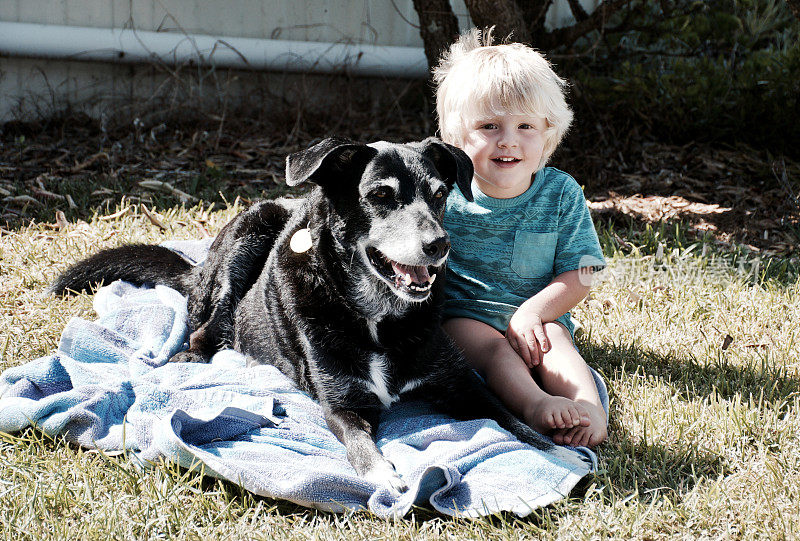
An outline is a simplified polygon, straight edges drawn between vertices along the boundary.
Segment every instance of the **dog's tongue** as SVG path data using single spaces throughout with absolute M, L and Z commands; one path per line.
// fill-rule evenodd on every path
M 408 283 L 415 283 L 423 285 L 430 281 L 430 275 L 426 266 L 408 266 L 392 261 L 391 264 L 396 276 Z M 410 278 L 406 278 L 407 275 Z

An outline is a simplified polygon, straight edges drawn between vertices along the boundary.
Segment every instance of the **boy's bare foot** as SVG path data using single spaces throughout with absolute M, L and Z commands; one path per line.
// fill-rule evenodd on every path
M 532 402 L 524 413 L 523 420 L 534 429 L 546 435 L 554 430 L 562 431 L 590 425 L 591 419 L 587 407 L 573 400 L 559 396 L 547 395 L 536 402 Z
M 559 445 L 563 445 L 593 447 L 603 442 L 607 437 L 607 418 L 604 409 L 600 406 L 584 402 L 582 404 L 588 413 L 590 420 L 590 424 L 577 426 L 556 430 L 552 437 L 553 441 Z

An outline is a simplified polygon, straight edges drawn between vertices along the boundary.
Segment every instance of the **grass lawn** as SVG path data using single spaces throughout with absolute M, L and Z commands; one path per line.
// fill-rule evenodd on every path
M 744 249 L 716 246 L 710 239 L 689 241 L 682 225 L 629 228 L 597 223 L 610 266 L 589 298 L 574 311 L 584 328 L 578 344 L 588 362 L 599 370 L 610 386 L 612 420 L 609 440 L 599 448 L 600 470 L 565 499 L 524 519 L 504 515 L 477 520 L 450 519 L 419 508 L 403 520 L 386 521 L 361 513 L 346 516 L 321 513 L 248 494 L 237 487 L 165 464 L 141 473 L 124 458 L 79 449 L 31 430 L 0 437 L 0 531 L 5 538 L 79 538 L 430 539 L 514 539 L 530 537 L 587 538 L 620 537 L 795 538 L 800 530 L 800 378 L 800 282 L 796 265 L 784 259 L 758 261 Z M 0 234 L 0 370 L 51 353 L 69 317 L 93 317 L 90 296 L 62 299 L 40 297 L 46 285 L 63 266 L 100 248 L 130 242 L 199 237 L 205 231 L 214 235 L 239 207 L 209 212 L 204 206 L 161 208 L 152 221 L 134 204 L 127 212 L 54 227 L 38 222 Z

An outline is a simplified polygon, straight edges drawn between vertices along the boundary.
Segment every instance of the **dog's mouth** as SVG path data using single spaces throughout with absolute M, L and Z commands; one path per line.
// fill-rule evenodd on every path
M 436 278 L 439 268 L 434 266 L 415 266 L 402 264 L 387 257 L 374 247 L 368 247 L 366 251 L 369 261 L 378 274 L 398 291 L 405 293 L 413 298 L 423 299 L 428 295 Z

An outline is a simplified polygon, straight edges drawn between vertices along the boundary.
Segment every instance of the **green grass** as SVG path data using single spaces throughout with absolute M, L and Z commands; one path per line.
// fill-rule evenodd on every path
M 251 495 L 232 484 L 202 476 L 200 468 L 189 471 L 165 464 L 140 472 L 123 456 L 110 456 L 77 448 L 60 439 L 51 440 L 32 429 L 0 438 L 0 534 L 5 538 L 67 538 L 444 539 L 597 538 L 794 538 L 800 529 L 800 403 L 800 282 L 797 263 L 785 259 L 759 262 L 744 247 L 721 247 L 708 238 L 695 238 L 681 224 L 637 228 L 599 224 L 599 232 L 610 266 L 589 297 L 573 311 L 584 328 L 578 343 L 587 361 L 603 374 L 610 388 L 612 421 L 609 440 L 599 448 L 600 471 L 587 479 L 567 498 L 524 519 L 501 515 L 478 520 L 451 519 L 419 508 L 403 520 L 385 521 L 363 513 L 334 516 Z M 69 317 L 92 317 L 91 297 L 41 298 L 45 286 L 64 265 L 96 250 L 132 241 L 156 242 L 169 238 L 198 238 L 198 223 L 214 234 L 237 210 L 237 206 L 210 212 L 203 206 L 159 209 L 165 231 L 152 224 L 137 207 L 117 219 L 103 220 L 97 216 L 57 231 L 37 222 L 0 237 L 0 370 L 52 352 Z

